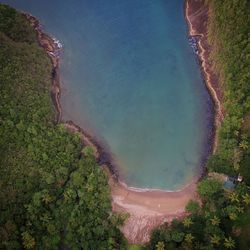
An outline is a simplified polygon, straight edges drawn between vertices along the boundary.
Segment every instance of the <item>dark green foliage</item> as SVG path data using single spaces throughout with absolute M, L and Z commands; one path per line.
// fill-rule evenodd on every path
M 216 180 L 208 178 L 203 180 L 198 184 L 197 191 L 200 197 L 205 200 L 214 199 L 218 193 L 219 192 L 222 190 L 222 184 Z
M 232 175 L 234 172 L 232 167 L 232 163 L 231 162 L 220 157 L 220 155 L 216 154 L 215 155 L 211 155 L 208 160 L 207 164 L 207 168 L 212 172 L 224 173 Z
M 241 228 L 242 232 L 239 238 L 239 243 L 240 249 L 249 249 L 250 243 L 250 211 L 247 212 L 249 213 L 245 213 L 238 217 L 238 218 L 235 223 L 237 226 Z
M 58 249 L 65 246 L 75 249 L 122 249 L 126 246 L 123 237 L 117 228 L 118 216 L 111 213 L 110 194 L 106 176 L 103 170 L 97 166 L 94 157 L 90 154 L 82 156 L 82 148 L 79 136 L 68 133 L 63 125 L 55 125 L 53 121 L 55 114 L 50 95 L 50 90 L 52 66 L 49 59 L 38 45 L 35 39 L 35 33 L 23 16 L 5 5 L 0 5 L 0 128 L 0 165 L 1 169 L 0 182 L 0 249 Z
M 250 152 L 248 152 L 244 157 L 241 163 L 240 168 L 240 173 L 244 176 L 244 180 L 249 186 L 250 184 Z
M 186 206 L 186 211 L 192 214 L 196 214 L 200 211 L 200 207 L 198 203 L 198 202 L 191 200 L 190 200 Z
M 178 232 L 176 231 L 171 230 L 171 228 L 166 222 L 165 224 L 160 227 L 160 228 L 155 230 L 152 232 L 150 244 L 149 249 L 156 249 L 156 244 L 157 246 L 158 242 L 163 242 L 165 247 L 165 249 L 176 249 L 177 245 L 176 241 L 172 240 L 175 239 L 181 238 L 184 236 L 178 234 Z
M 25 42 L 30 43 L 35 42 L 36 38 L 35 32 L 34 31 L 32 27 L 26 21 L 23 17 L 12 8 L 6 5 L 1 4 L 0 7 L 0 31 L 13 40 L 17 42 Z
M 212 169 L 219 172 L 230 173 L 230 166 L 232 172 L 234 164 L 234 152 L 241 144 L 244 139 L 241 133 L 244 119 L 244 116 L 250 112 L 250 56 L 249 36 L 250 28 L 250 18 L 249 14 L 250 4 L 249 0 L 222 0 L 224 1 L 209 0 L 208 2 L 210 9 L 209 32 L 209 38 L 210 42 L 213 46 L 213 52 L 212 59 L 216 70 L 220 77 L 220 83 L 225 95 L 224 103 L 227 113 L 219 132 L 219 149 L 216 156 L 210 164 Z M 240 148 L 245 152 L 247 148 Z

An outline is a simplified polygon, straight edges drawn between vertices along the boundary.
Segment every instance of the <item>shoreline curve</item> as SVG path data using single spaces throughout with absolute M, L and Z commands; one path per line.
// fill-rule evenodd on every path
M 199 1 L 191 0 L 185 0 L 185 6 L 184 8 L 185 12 L 185 16 L 188 26 L 189 32 L 189 36 L 197 38 L 198 51 L 198 55 L 200 63 L 200 67 L 202 71 L 205 83 L 209 93 L 213 101 L 215 109 L 214 114 L 214 135 L 212 147 L 212 152 L 215 153 L 218 147 L 218 129 L 225 116 L 225 112 L 224 108 L 222 104 L 223 100 L 223 92 L 221 86 L 219 85 L 219 81 L 218 77 L 213 70 L 212 63 L 210 59 L 211 47 L 208 42 L 208 32 L 207 23 L 209 14 L 208 12 L 208 8 L 205 4 L 204 0 Z
M 82 141 L 85 146 L 89 146 L 93 148 L 95 156 L 99 165 L 101 165 L 108 174 L 109 184 L 111 192 L 112 204 L 113 211 L 125 213 L 129 213 L 130 216 L 121 230 L 130 243 L 144 243 L 149 241 L 150 233 L 154 228 L 166 222 L 170 222 L 175 218 L 181 218 L 186 215 L 185 206 L 190 199 L 198 199 L 196 192 L 197 183 L 201 177 L 199 176 L 193 178 L 193 180 L 181 189 L 176 191 L 144 189 L 131 188 L 119 181 L 116 169 L 112 166 L 110 157 L 95 139 L 84 130 L 72 121 L 62 122 L 62 110 L 60 102 L 60 93 L 59 56 L 61 48 L 60 44 L 44 32 L 42 27 L 37 19 L 28 13 L 24 13 L 24 15 L 34 28 L 37 34 L 37 39 L 40 45 L 45 50 L 53 65 L 52 74 L 51 96 L 56 112 L 55 123 L 60 123 L 64 124 L 65 128 L 74 133 L 79 133 Z M 207 44 L 206 27 L 201 27 L 201 32 L 197 25 L 197 21 L 208 9 L 200 11 L 200 8 L 205 8 L 203 1 L 198 3 L 198 7 L 196 1 L 192 0 L 185 0 L 185 14 L 189 29 L 189 36 L 199 36 L 198 43 L 199 48 L 198 55 L 201 62 L 201 67 L 207 87 L 213 99 L 215 106 L 215 131 L 217 131 L 220 123 L 223 119 L 223 108 L 221 104 L 222 96 L 220 88 L 218 85 L 218 80 L 212 83 L 210 71 L 212 72 L 211 65 L 208 61 L 208 56 L 210 52 L 206 50 L 205 41 Z M 213 152 L 215 152 L 218 144 L 216 134 L 213 139 Z M 204 18 L 208 19 L 207 12 Z

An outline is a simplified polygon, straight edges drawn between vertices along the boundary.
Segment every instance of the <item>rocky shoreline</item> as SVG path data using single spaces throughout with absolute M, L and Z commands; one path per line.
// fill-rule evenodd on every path
M 24 17 L 29 21 L 31 25 L 35 30 L 37 35 L 37 39 L 39 44 L 46 52 L 46 53 L 50 59 L 52 64 L 52 70 L 51 75 L 52 79 L 51 92 L 51 96 L 54 106 L 56 110 L 56 115 L 55 122 L 58 123 L 61 121 L 61 115 L 60 94 L 60 85 L 59 64 L 59 58 L 60 52 L 62 48 L 60 44 L 57 40 L 52 38 L 45 33 L 44 34 L 43 29 L 39 21 L 33 16 L 28 13 L 23 13 Z
M 209 13 L 208 12 L 208 8 L 205 4 L 204 0 L 199 1 L 191 0 L 185 0 L 185 15 L 187 22 L 189 30 L 189 41 L 192 48 L 199 58 L 199 62 L 203 75 L 206 86 L 212 98 L 214 105 L 215 109 L 214 114 L 214 127 L 213 131 L 214 133 L 212 143 L 212 152 L 215 153 L 217 149 L 218 145 L 218 129 L 225 116 L 225 111 L 222 105 L 223 99 L 223 94 L 222 87 L 220 86 L 218 77 L 213 70 L 212 63 L 210 57 L 211 51 L 212 49 L 208 42 L 208 29 L 207 25 Z
M 116 169 L 111 163 L 111 158 L 109 154 L 101 147 L 99 142 L 71 120 L 67 121 L 62 121 L 62 110 L 60 100 L 61 93 L 59 68 L 60 64 L 60 56 L 62 48 L 61 43 L 57 40 L 51 37 L 43 31 L 43 27 L 42 26 L 37 18 L 28 13 L 22 13 L 25 17 L 30 23 L 36 32 L 39 45 L 44 49 L 48 57 L 50 58 L 52 65 L 51 79 L 52 81 L 50 93 L 56 112 L 55 122 L 56 124 L 60 123 L 64 125 L 69 131 L 75 133 L 79 133 L 82 141 L 83 145 L 92 147 L 96 158 L 98 165 L 107 165 L 111 174 L 112 174 L 113 178 L 118 179 L 118 174 Z
M 152 230 L 153 229 L 163 223 L 171 221 L 175 218 L 180 218 L 185 216 L 185 206 L 190 199 L 197 199 L 196 192 L 196 184 L 199 178 L 194 178 L 191 183 L 181 190 L 173 192 L 157 191 L 156 190 L 140 191 L 132 190 L 125 186 L 119 181 L 117 170 L 112 164 L 111 155 L 106 152 L 99 142 L 72 121 L 62 122 L 62 110 L 60 102 L 60 91 L 59 56 L 62 48 L 60 43 L 46 34 L 43 29 L 38 20 L 30 14 L 24 13 L 24 15 L 34 28 L 36 30 L 38 42 L 44 49 L 52 63 L 52 69 L 51 76 L 52 80 L 51 91 L 52 100 L 55 107 L 56 113 L 55 123 L 62 123 L 71 132 L 80 134 L 83 145 L 92 147 L 98 164 L 104 167 L 104 169 L 108 169 L 109 181 L 112 199 L 112 206 L 114 211 L 129 213 L 130 215 L 122 230 L 129 242 L 134 243 L 144 243 L 148 241 Z M 215 128 L 217 129 L 224 116 L 224 112 L 221 105 L 222 97 L 222 92 L 218 84 L 218 78 L 213 74 L 210 61 L 209 63 L 209 54 L 211 50 L 208 46 L 207 41 L 207 30 L 205 24 L 208 18 L 208 14 L 203 1 L 186 0 L 185 5 L 185 14 L 189 26 L 190 36 L 189 42 L 195 52 L 199 57 L 207 87 L 213 99 L 215 106 Z M 216 135 L 213 143 L 213 152 L 215 152 L 217 145 L 217 137 Z

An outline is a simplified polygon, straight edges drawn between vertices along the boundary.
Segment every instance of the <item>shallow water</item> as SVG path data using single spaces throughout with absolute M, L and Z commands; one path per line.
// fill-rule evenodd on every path
M 127 185 L 142 188 L 153 188 L 173 190 L 179 189 L 195 176 L 209 148 L 208 135 L 211 131 L 212 118 L 211 111 L 211 100 L 205 87 L 195 55 L 188 43 L 187 30 L 183 8 L 183 0 L 115 0 L 103 1 L 99 0 L 69 1 L 63 0 L 46 1 L 21 0 L 15 1 L 2 1 L 20 9 L 31 13 L 39 18 L 47 31 L 61 41 L 64 48 L 61 63 L 62 99 L 63 115 L 64 119 L 72 119 L 100 140 L 107 150 L 112 153 L 114 163 L 117 165 L 121 178 Z

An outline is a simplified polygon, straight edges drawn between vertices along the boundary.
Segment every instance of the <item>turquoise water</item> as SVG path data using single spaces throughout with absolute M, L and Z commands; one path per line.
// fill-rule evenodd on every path
M 202 79 L 199 67 L 194 54 L 188 43 L 187 30 L 184 14 L 182 0 L 103 0 L 47 1 L 19 0 L 17 1 L 3 1 L 22 10 L 27 11 L 38 17 L 44 26 L 46 31 L 54 36 L 62 42 L 64 49 L 61 62 L 62 97 L 63 115 L 64 119 L 71 119 L 87 130 L 99 140 L 112 155 L 113 162 L 118 168 L 121 180 L 130 186 L 142 188 L 155 188 L 173 190 L 180 188 L 195 176 L 208 148 L 208 135 L 212 121 L 210 113 L 211 101 Z

